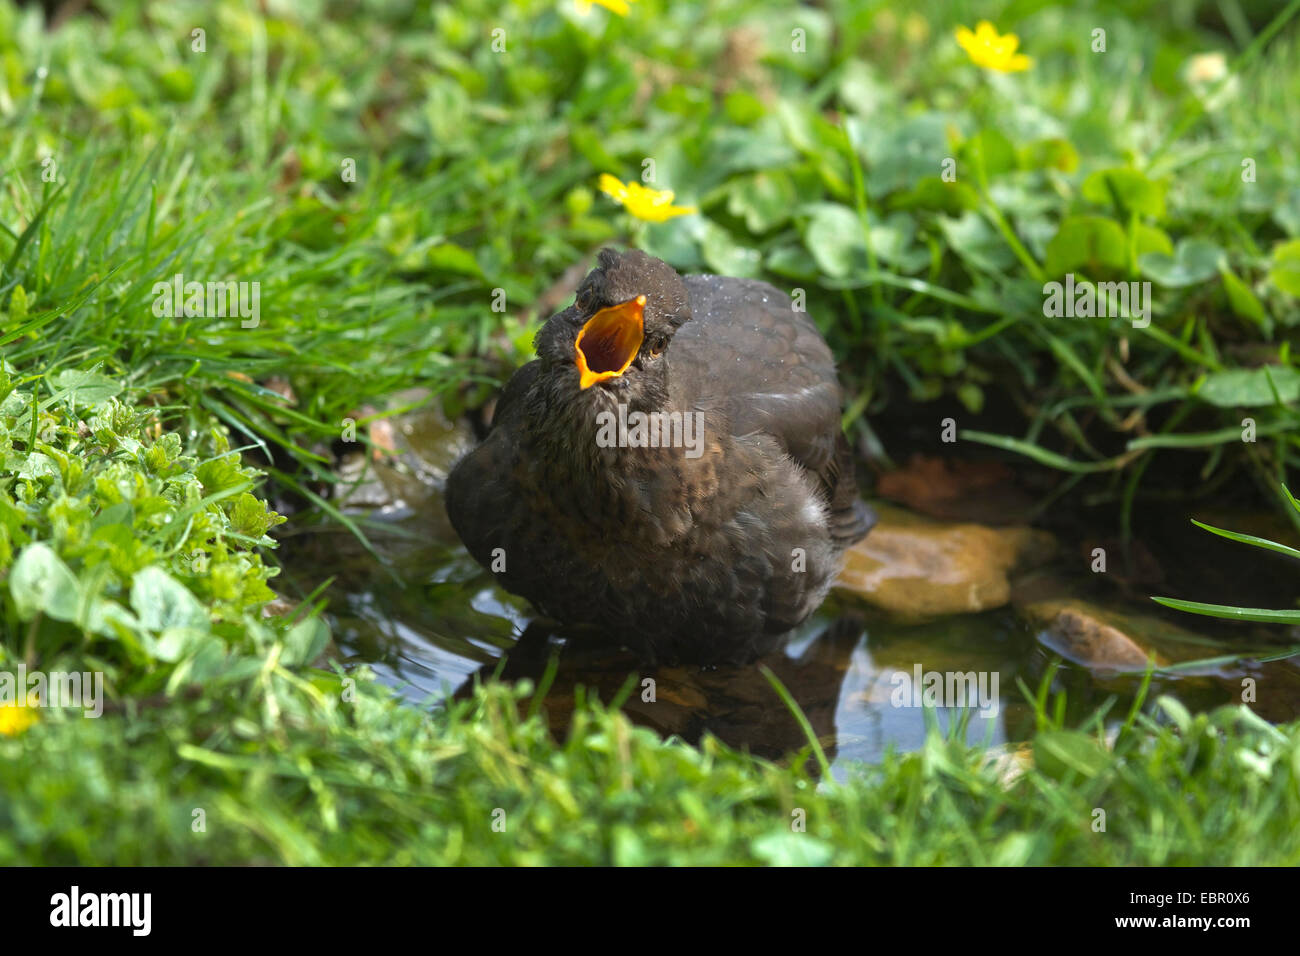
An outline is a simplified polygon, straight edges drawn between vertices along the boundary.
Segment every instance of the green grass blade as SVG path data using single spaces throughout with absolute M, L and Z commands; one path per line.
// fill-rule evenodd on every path
M 1300 624 L 1300 610 L 1245 608 L 1151 596 L 1152 600 L 1164 606 L 1201 615 L 1230 620 L 1285 624 Z
M 1218 528 L 1192 519 L 1194 525 L 1215 534 L 1228 539 L 1273 551 L 1293 557 L 1300 558 L 1300 550 L 1268 539 Z

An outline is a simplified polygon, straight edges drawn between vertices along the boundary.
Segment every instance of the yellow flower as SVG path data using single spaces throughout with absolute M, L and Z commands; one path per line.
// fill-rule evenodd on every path
M 27 705 L 15 704 L 0 705 L 0 736 L 15 736 L 23 732 L 36 723 L 38 718 L 36 709 L 37 699 L 33 696 Z
M 672 205 L 675 193 L 670 190 L 656 190 L 648 188 L 633 180 L 625 184 L 610 174 L 602 174 L 599 181 L 599 188 L 621 205 L 625 206 L 632 215 L 640 219 L 652 222 L 662 222 L 677 216 L 691 214 L 697 212 L 697 207 L 680 207 Z
M 575 0 L 575 6 L 580 14 L 585 15 L 591 11 L 593 2 L 616 14 L 625 17 L 630 13 L 630 3 L 636 0 Z
M 1018 35 L 1011 33 L 1001 36 L 989 21 L 980 21 L 973 32 L 963 26 L 956 30 L 956 40 L 976 65 L 1001 72 L 1015 72 L 1024 70 L 1032 65 L 1032 59 L 1026 55 L 1016 53 L 1019 43 Z

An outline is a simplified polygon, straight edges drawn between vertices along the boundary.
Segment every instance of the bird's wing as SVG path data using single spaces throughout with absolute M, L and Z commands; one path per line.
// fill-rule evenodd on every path
M 792 458 L 820 477 L 829 490 L 836 486 L 842 457 L 835 453 L 840 434 L 841 395 L 832 354 L 807 313 L 795 310 L 786 294 L 763 282 L 713 276 L 686 276 L 693 317 L 678 330 L 668 351 L 670 392 L 675 405 L 681 409 L 723 407 L 729 415 L 732 434 L 739 436 L 760 432 L 772 436 Z
M 516 413 L 518 405 L 526 394 L 532 383 L 541 372 L 541 361 L 533 360 L 518 369 L 508 382 L 498 398 L 492 417 L 492 427 L 509 420 L 512 415 Z

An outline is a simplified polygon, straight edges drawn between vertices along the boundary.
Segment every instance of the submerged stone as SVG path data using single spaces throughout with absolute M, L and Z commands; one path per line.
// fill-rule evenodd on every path
M 843 568 L 835 588 L 903 619 L 924 619 L 938 616 L 985 611 L 1008 604 L 1012 588 L 1008 576 L 1018 567 L 1043 561 L 1056 549 L 1054 539 L 1046 532 L 1023 526 L 996 528 L 974 523 L 936 521 L 890 506 L 877 507 L 879 522 L 871 534 L 846 552 Z
M 1025 605 L 1018 609 L 1036 630 L 1038 640 L 1047 647 L 1073 662 L 1094 670 L 1117 672 L 1140 672 L 1145 670 L 1151 652 L 1117 627 L 1107 621 L 1105 612 L 1085 602 L 1077 601 L 1056 602 L 1048 601 Z M 1157 664 L 1162 662 L 1157 654 Z

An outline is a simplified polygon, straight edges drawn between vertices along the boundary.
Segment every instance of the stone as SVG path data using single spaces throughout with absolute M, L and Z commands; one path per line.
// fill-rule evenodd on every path
M 878 506 L 879 522 L 869 536 L 848 550 L 835 588 L 903 619 L 921 620 L 951 614 L 980 612 L 1004 606 L 1010 601 L 1011 587 L 1008 575 L 1019 567 L 1043 562 L 1055 549 L 1054 539 L 1046 532 L 1023 526 L 996 528 L 976 523 L 935 521 L 895 507 Z
M 1031 603 L 1017 609 L 1035 629 L 1040 643 L 1071 661 L 1093 670 L 1113 672 L 1143 672 L 1146 668 L 1150 652 L 1114 624 L 1122 622 L 1110 616 L 1102 609 L 1083 601 L 1067 600 Z

